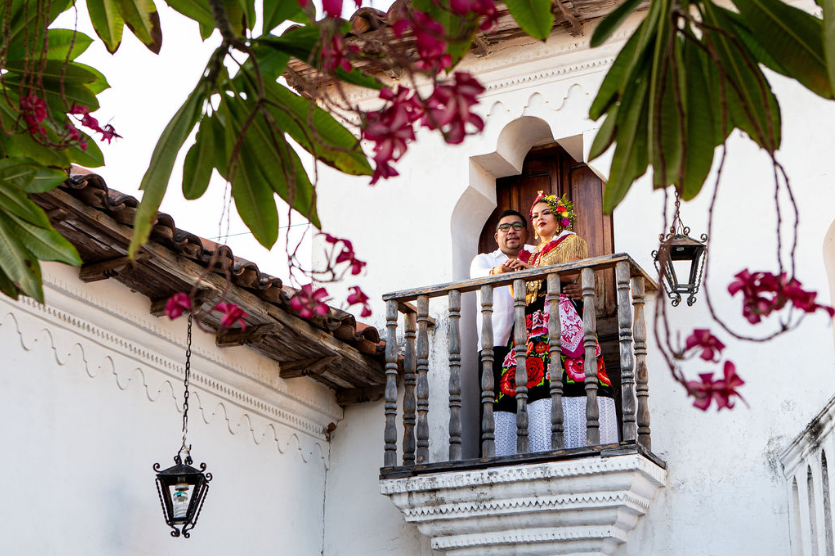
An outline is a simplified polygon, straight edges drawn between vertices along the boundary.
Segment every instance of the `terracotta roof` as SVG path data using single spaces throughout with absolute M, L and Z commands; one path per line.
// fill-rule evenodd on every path
M 188 292 L 205 272 L 213 257 L 225 261 L 232 274 L 227 299 L 240 305 L 248 315 L 246 331 L 231 329 L 216 337 L 219 346 L 248 345 L 280 363 L 280 376 L 287 378 L 309 376 L 337 390 L 345 399 L 375 397 L 368 389 L 376 390 L 385 383 L 384 366 L 384 341 L 380 341 L 377 329 L 358 322 L 350 313 L 331 307 L 327 315 L 302 320 L 291 308 L 289 302 L 296 290 L 284 285 L 280 279 L 262 272 L 255 263 L 234 255 L 231 249 L 176 227 L 174 219 L 169 214 L 159 213 L 149 241 L 135 262 L 126 259 L 138 199 L 109 188 L 103 178 L 95 174 L 77 173 L 56 190 L 32 197 L 46 211 L 57 230 L 76 246 L 84 263 L 79 276 L 85 282 L 114 278 L 150 298 L 152 314 L 162 315 L 166 299 L 176 292 Z M 227 285 L 222 271 L 214 270 L 202 280 L 198 296 L 206 309 L 217 300 Z M 215 330 L 219 329 L 219 312 L 210 312 L 201 322 Z

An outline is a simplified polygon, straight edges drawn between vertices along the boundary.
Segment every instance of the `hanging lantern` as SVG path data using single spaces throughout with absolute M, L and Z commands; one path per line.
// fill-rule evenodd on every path
M 189 538 L 191 529 L 195 527 L 212 478 L 211 473 L 204 473 L 207 466 L 201 462 L 199 470 L 191 466 L 193 461 L 190 455 L 191 446 L 187 445 L 189 385 L 192 329 L 192 315 L 189 313 L 184 388 L 183 433 L 182 444 L 174 459 L 175 465 L 161 471 L 159 462 L 154 464 L 153 469 L 157 472 L 156 485 L 166 524 L 172 528 L 171 536 Z
M 666 292 L 674 307 L 679 305 L 683 295 L 687 295 L 687 305 L 692 306 L 696 301 L 696 295 L 699 291 L 706 255 L 708 235 L 702 233 L 699 240 L 689 237 L 690 229 L 683 225 L 680 216 L 680 198 L 676 191 L 675 213 L 673 221 L 668 234 L 662 234 L 658 237 L 661 242 L 660 248 L 652 253 L 656 270 L 658 271 Z

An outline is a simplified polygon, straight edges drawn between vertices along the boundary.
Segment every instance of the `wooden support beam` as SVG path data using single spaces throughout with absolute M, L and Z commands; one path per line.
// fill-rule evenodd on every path
M 159 317 L 165 315 L 165 310 L 169 297 L 168 297 L 151 300 L 150 309 L 150 314 Z M 209 289 L 202 290 L 201 288 L 195 296 L 195 304 L 199 307 L 211 301 L 213 296 L 216 292 Z M 219 299 L 219 294 L 217 298 Z
M 83 265 L 79 271 L 79 277 L 82 282 L 88 283 L 103 280 L 120 275 L 125 272 L 129 272 L 136 264 L 146 261 L 148 257 L 147 253 L 140 253 L 134 261 L 127 257 L 120 257 L 110 260 L 91 264 Z
M 216 335 L 216 345 L 222 348 L 256 344 L 262 341 L 266 335 L 279 332 L 284 327 L 278 323 L 268 323 L 260 325 L 250 326 L 245 329 L 236 328 L 223 331 L 218 331 Z
M 327 367 L 340 361 L 340 357 L 336 355 L 326 357 L 306 359 L 284 363 L 280 363 L 279 376 L 285 379 L 296 378 L 304 376 L 317 375 L 322 373 Z

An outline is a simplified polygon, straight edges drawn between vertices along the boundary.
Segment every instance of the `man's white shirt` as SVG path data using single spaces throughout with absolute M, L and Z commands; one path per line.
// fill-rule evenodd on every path
M 493 288 L 493 313 L 492 317 L 494 346 L 504 346 L 508 342 L 514 319 L 514 301 L 509 286 Z M 472 261 L 470 271 L 470 278 L 476 278 L 487 276 L 492 268 L 500 265 L 510 258 L 498 248 L 495 252 L 477 255 Z M 477 327 L 478 349 L 482 349 L 481 335 L 482 329 L 481 302 L 481 294 L 477 291 Z M 525 244 L 524 249 L 533 253 L 536 248 Z

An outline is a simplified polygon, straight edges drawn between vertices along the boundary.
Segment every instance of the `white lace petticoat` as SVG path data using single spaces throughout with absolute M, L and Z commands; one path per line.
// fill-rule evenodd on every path
M 530 452 L 551 451 L 551 417 L 552 399 L 544 398 L 533 402 L 527 406 L 529 419 L 528 435 Z M 586 397 L 562 397 L 564 417 L 564 432 L 565 448 L 572 448 L 586 446 Z M 517 433 L 515 413 L 498 411 L 494 413 L 495 433 L 495 456 L 503 456 L 516 454 Z M 598 397 L 600 444 L 618 443 L 618 430 L 614 398 Z

